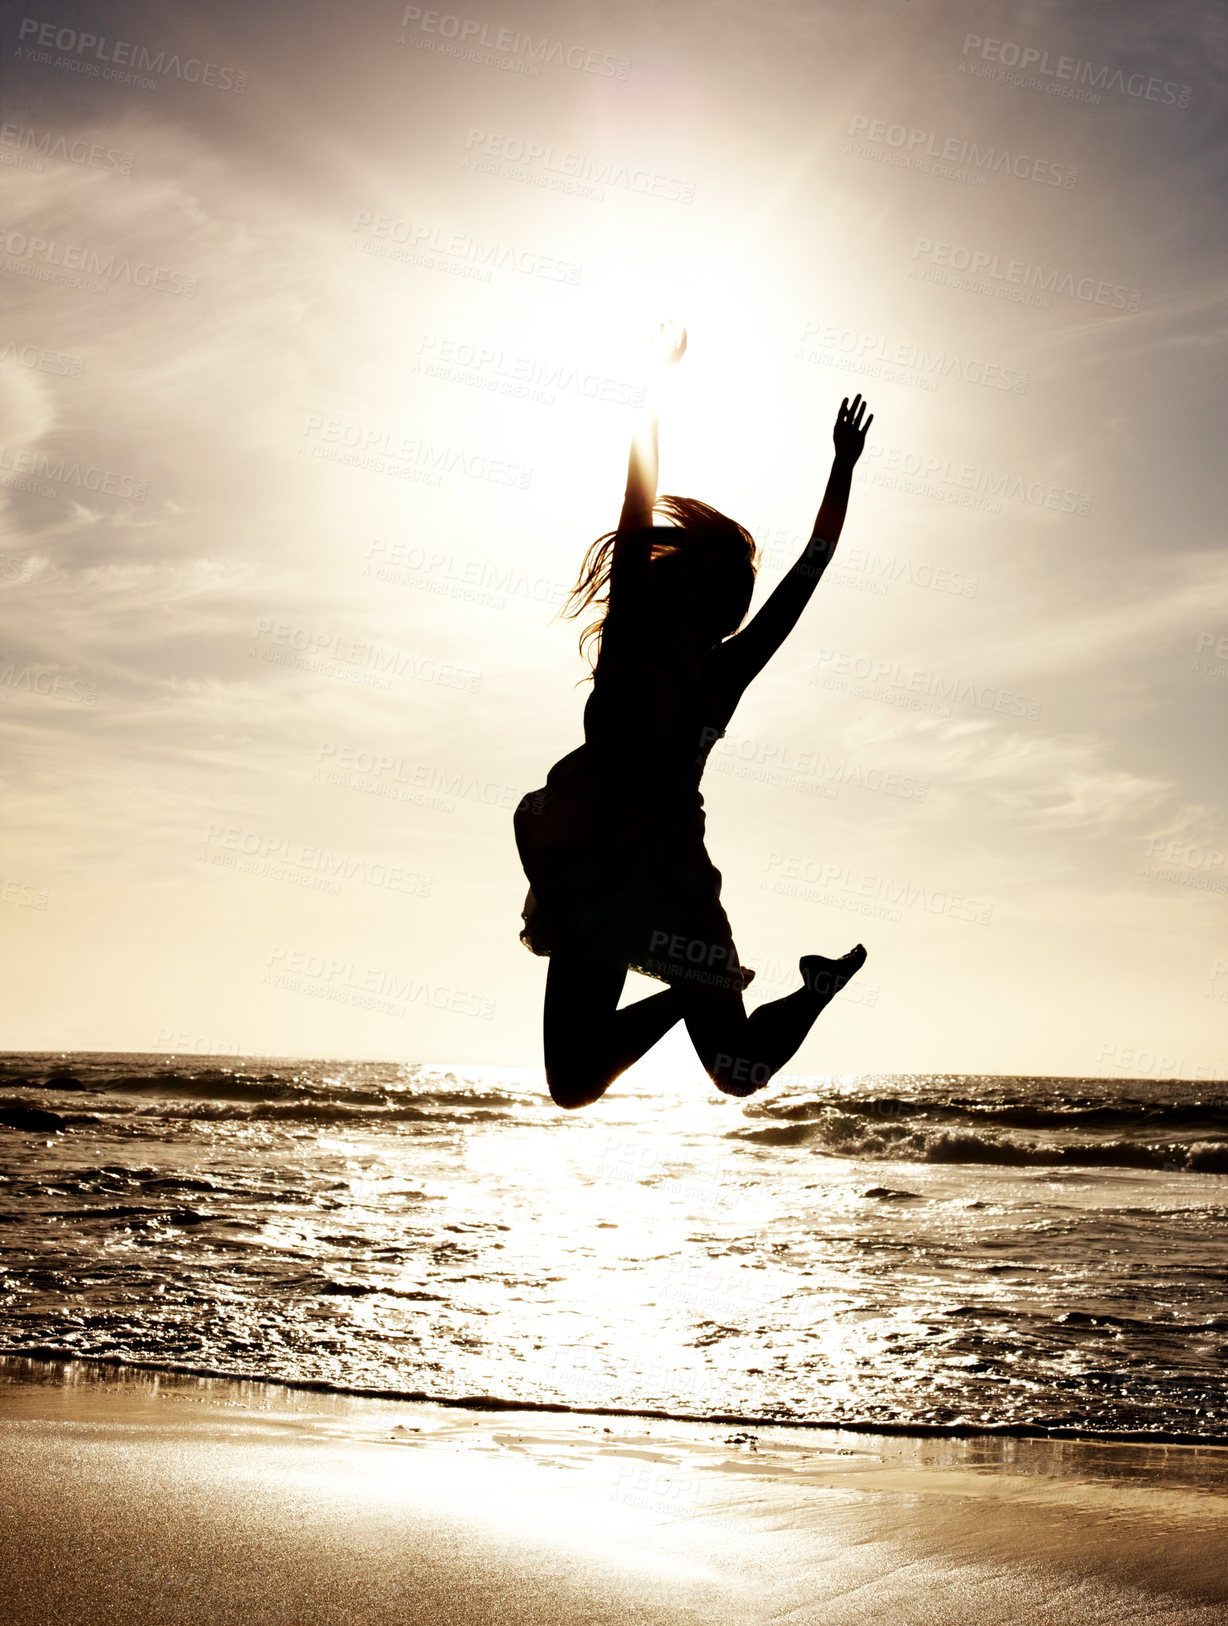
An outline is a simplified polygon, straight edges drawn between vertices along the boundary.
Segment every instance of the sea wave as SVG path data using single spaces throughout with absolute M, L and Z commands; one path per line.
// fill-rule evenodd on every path
M 832 1157 L 938 1164 L 978 1164 L 1012 1166 L 1121 1167 L 1228 1174 L 1228 1142 L 1217 1139 L 1146 1141 L 1120 1137 L 1111 1139 L 1071 1138 L 1028 1140 L 977 1130 L 877 1122 L 857 1114 L 827 1112 L 816 1118 L 784 1124 L 742 1128 L 729 1132 L 728 1138 L 766 1146 L 801 1147 Z
M 155 1063 L 142 1072 L 99 1064 L 41 1070 L 11 1063 L 0 1066 L 0 1108 L 54 1107 L 68 1127 L 85 1127 L 116 1119 L 171 1121 L 287 1122 L 307 1125 L 370 1127 L 433 1123 L 441 1128 L 502 1120 L 527 1106 L 543 1106 L 545 1097 L 477 1084 L 458 1089 L 452 1076 L 420 1075 L 417 1068 L 406 1068 L 387 1082 L 305 1073 L 297 1067 L 256 1073 L 212 1066 L 193 1071 Z
M 35 1349 L 372 1393 L 384 1387 L 477 1405 L 606 1405 L 631 1415 L 790 1417 L 946 1431 L 949 1425 L 1185 1433 L 1223 1440 L 1224 1303 L 1219 1235 L 1228 1211 L 1220 1082 L 868 1074 L 788 1076 L 746 1103 L 632 1080 L 589 1115 L 558 1114 L 537 1070 L 315 1059 L 92 1053 L 0 1057 L 0 1094 L 18 1105 L 0 1139 L 0 1344 Z
M 223 1103 L 205 1102 L 162 1109 L 155 1107 L 143 1109 L 137 1116 L 160 1121 L 245 1122 L 290 1122 L 308 1125 L 362 1127 L 418 1123 L 443 1129 L 504 1119 L 510 1115 L 498 1109 L 475 1107 L 467 1111 L 436 1111 L 417 1105 L 355 1106 L 339 1101 L 296 1101 L 287 1103 L 263 1103 L 245 1107 Z
M 1160 1131 L 1197 1136 L 1228 1133 L 1228 1096 L 1211 1092 L 1192 1101 L 1126 1096 L 1107 1101 L 1084 1095 L 1053 1096 L 1051 1080 L 1049 1099 L 1006 1098 L 988 1102 L 960 1096 L 847 1096 L 837 1099 L 794 1096 L 749 1103 L 746 1116 L 804 1123 L 827 1111 L 839 1110 L 872 1120 L 897 1121 L 914 1118 L 930 1124 L 965 1124 L 978 1128 L 992 1127 L 1044 1130 L 1096 1130 L 1124 1134 Z

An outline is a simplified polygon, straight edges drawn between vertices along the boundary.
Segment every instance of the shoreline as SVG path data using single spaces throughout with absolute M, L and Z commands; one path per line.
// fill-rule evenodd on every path
M 240 1384 L 257 1384 L 273 1389 L 384 1403 L 400 1403 L 488 1413 L 510 1412 L 583 1417 L 601 1417 L 737 1428 L 780 1428 L 905 1439 L 960 1440 L 996 1439 L 1068 1441 L 1087 1444 L 1174 1447 L 1223 1452 L 1228 1469 L 1228 1437 L 1210 1438 L 1180 1432 L 1114 1431 L 1026 1423 L 982 1424 L 889 1423 L 879 1420 L 803 1419 L 748 1413 L 687 1413 L 661 1408 L 600 1406 L 519 1399 L 481 1394 L 446 1396 L 420 1390 L 371 1389 L 314 1379 L 293 1380 L 196 1365 L 84 1354 L 51 1346 L 24 1348 L 0 1347 L 0 1382 L 4 1367 L 19 1360 L 49 1367 L 77 1365 Z
M 1228 1529 L 1228 1462 L 1222 1449 L 1002 1437 L 915 1439 L 775 1424 L 731 1431 L 723 1424 L 642 1419 L 621 1427 L 606 1413 L 543 1413 L 383 1399 L 89 1361 L 54 1362 L 10 1357 L 0 1361 L 0 1517 L 9 1556 L 0 1571 L 0 1619 L 8 1626 L 281 1626 L 480 1626 L 584 1621 L 587 1626 L 749 1626 L 798 1619 L 838 1626 L 1085 1626 L 1221 1626 L 1228 1604 L 1222 1554 Z

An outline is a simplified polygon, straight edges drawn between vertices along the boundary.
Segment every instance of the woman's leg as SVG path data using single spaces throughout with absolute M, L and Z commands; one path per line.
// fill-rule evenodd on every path
M 798 1050 L 821 1011 L 865 962 L 866 950 L 860 945 L 839 960 L 807 955 L 799 963 L 804 986 L 793 994 L 761 1006 L 747 1017 L 740 992 L 721 993 L 699 987 L 689 988 L 683 978 L 674 987 L 690 1038 L 711 1079 L 723 1092 L 744 1097 L 763 1087 Z
M 660 1039 L 684 1014 L 672 988 L 617 1010 L 627 970 L 618 963 L 569 957 L 556 952 L 551 957 L 544 1004 L 544 1060 L 551 1096 L 560 1107 L 573 1108 L 590 1104 L 601 1096 L 612 1082 Z

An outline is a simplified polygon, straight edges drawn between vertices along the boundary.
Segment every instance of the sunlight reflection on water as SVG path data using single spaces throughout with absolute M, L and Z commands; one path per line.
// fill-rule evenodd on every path
M 1213 1087 L 1063 1080 L 790 1077 L 746 1103 L 727 1099 L 691 1080 L 645 1074 L 586 1113 L 559 1114 L 531 1071 L 301 1063 L 220 1070 L 136 1057 L 73 1060 L 83 1086 L 70 1093 L 31 1083 L 11 1087 L 72 1120 L 63 1136 L 6 1139 L 0 1342 L 367 1388 L 715 1414 L 1187 1432 L 1208 1438 L 1224 1427 L 1220 1355 L 1228 1325 L 1214 1238 L 1226 1215 L 1221 1177 L 1177 1162 L 1215 1156 Z

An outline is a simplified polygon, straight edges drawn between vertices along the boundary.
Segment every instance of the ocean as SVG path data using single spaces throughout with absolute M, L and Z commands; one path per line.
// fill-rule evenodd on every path
M 1186 1441 L 1226 1441 L 1228 1084 L 1164 1079 L 784 1075 L 746 1102 L 698 1087 L 651 1090 L 629 1073 L 597 1107 L 564 1114 L 547 1099 L 539 1070 L 155 1054 L 75 1053 L 0 1057 L 0 1114 L 31 1108 L 60 1115 L 64 1132 L 0 1125 L 0 1353 L 58 1359 L 86 1358 L 409 1398 L 956 1434 L 989 1431 Z

